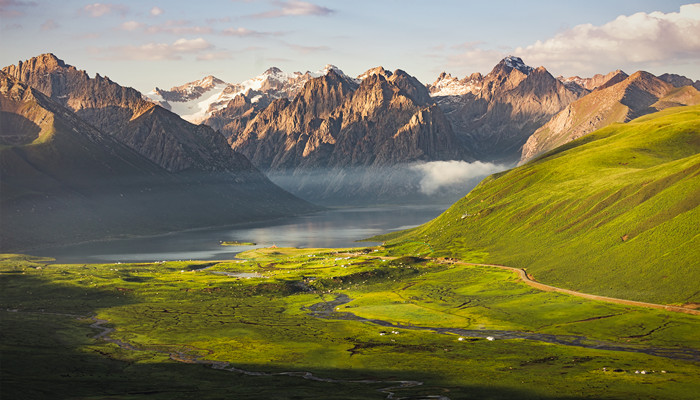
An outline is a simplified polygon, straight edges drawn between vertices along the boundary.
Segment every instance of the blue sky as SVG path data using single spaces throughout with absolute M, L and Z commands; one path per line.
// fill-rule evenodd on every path
M 228 82 L 239 82 L 258 75 L 270 66 L 277 66 L 288 72 L 320 69 L 326 64 L 334 64 L 353 77 L 378 64 L 392 70 L 400 67 L 425 83 L 432 83 L 442 70 L 460 77 L 476 72 L 486 73 L 504 56 L 515 53 L 531 66 L 544 65 L 552 74 L 589 76 L 620 68 L 629 73 L 642 69 L 657 74 L 669 71 L 700 80 L 700 4 L 669 0 L 599 0 L 577 1 L 547 0 L 513 1 L 391 0 L 381 1 L 265 0 L 159 1 L 0 0 L 0 65 L 5 66 L 49 51 L 88 73 L 105 75 L 123 85 L 147 91 L 156 86 L 168 88 L 212 74 Z

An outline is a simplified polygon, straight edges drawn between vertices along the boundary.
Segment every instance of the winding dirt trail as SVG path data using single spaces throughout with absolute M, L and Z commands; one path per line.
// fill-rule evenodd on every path
M 668 305 L 636 301 L 584 293 L 567 289 L 556 287 L 538 282 L 533 280 L 529 277 L 524 269 L 517 268 L 494 264 L 487 264 L 471 263 L 459 261 L 443 261 L 432 259 L 437 262 L 471 266 L 482 266 L 493 267 L 512 271 L 517 273 L 522 281 L 530 286 L 540 290 L 558 292 L 589 299 L 603 301 L 620 304 L 659 309 L 670 311 L 679 312 L 694 315 L 700 315 L 700 310 L 697 310 L 679 306 Z
M 658 309 L 695 315 L 700 315 L 700 310 L 693 309 L 685 307 L 644 302 L 623 299 L 604 296 L 585 293 L 553 286 L 541 283 L 534 280 L 529 277 L 524 269 L 495 264 L 472 263 L 456 260 L 432 258 L 427 258 L 428 260 L 444 264 L 493 267 L 508 270 L 517 273 L 522 281 L 532 287 L 540 290 L 558 292 L 593 300 L 604 301 L 618 304 L 635 306 Z M 393 260 L 399 257 L 377 256 L 375 257 L 384 260 Z M 351 253 L 343 253 L 346 255 L 355 257 L 359 254 Z

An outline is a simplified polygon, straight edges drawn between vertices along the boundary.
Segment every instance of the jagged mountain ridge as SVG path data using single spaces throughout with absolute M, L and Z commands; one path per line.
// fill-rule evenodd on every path
M 424 86 L 403 71 L 398 70 L 392 74 L 382 73 L 371 74 L 358 85 L 333 72 L 308 82 L 293 100 L 277 100 L 250 121 L 242 133 L 231 132 L 232 147 L 250 157 L 254 164 L 265 170 L 297 168 L 385 165 L 422 160 L 459 158 L 455 145 L 455 138 L 441 112 L 432 104 Z
M 281 98 L 293 98 L 308 80 L 322 76 L 332 70 L 344 76 L 343 72 L 335 66 L 329 64 L 317 72 L 303 72 L 286 73 L 276 67 L 271 67 L 260 75 L 240 83 L 228 83 L 211 75 L 199 80 L 191 82 L 165 90 L 157 88 L 144 95 L 147 99 L 176 113 L 186 120 L 197 124 L 207 121 L 215 113 L 228 107 L 230 101 L 241 95 L 245 97 L 252 103 L 263 102 L 266 106 L 273 100 Z
M 52 54 L 45 54 L 2 69 L 8 75 L 37 89 L 59 103 L 75 112 L 81 117 L 102 131 L 112 135 L 138 152 L 172 172 L 190 170 L 213 171 L 248 171 L 254 169 L 247 159 L 227 148 L 224 138 L 218 133 L 206 126 L 193 125 L 183 120 L 179 116 L 143 99 L 140 93 L 134 89 L 121 86 L 98 74 L 91 79 L 86 72 L 66 64 Z
M 629 76 L 623 71 L 618 69 L 607 74 L 597 74 L 589 78 L 582 78 L 578 76 L 574 76 L 566 78 L 562 76 L 557 77 L 557 79 L 567 86 L 571 90 L 580 92 L 584 94 L 588 94 L 592 91 L 613 85 L 627 78 Z
M 694 81 L 684 76 L 676 74 L 671 74 L 665 73 L 657 77 L 666 82 L 671 84 L 676 87 L 691 86 L 700 91 L 700 80 Z
M 700 103 L 700 93 L 692 86 L 677 87 L 647 72 L 639 71 L 620 81 L 616 78 L 600 86 L 596 90 L 572 103 L 532 134 L 523 147 L 520 163 L 526 162 L 541 154 L 615 122 L 626 122 L 643 115 L 662 110 L 669 107 L 685 105 L 692 105 Z

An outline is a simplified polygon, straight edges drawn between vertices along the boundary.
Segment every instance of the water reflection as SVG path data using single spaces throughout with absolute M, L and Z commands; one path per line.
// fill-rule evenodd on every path
M 445 205 L 422 206 L 370 207 L 335 209 L 307 216 L 279 220 L 262 225 L 204 229 L 173 233 L 157 236 L 116 240 L 40 249 L 32 252 L 33 255 L 55 257 L 59 263 L 144 262 L 167 260 L 218 260 L 235 258 L 237 253 L 259 247 L 268 247 L 274 245 L 281 247 L 352 247 L 365 245 L 369 243 L 355 243 L 356 240 L 383 233 L 417 226 L 437 216 L 449 206 Z M 255 242 L 257 246 L 220 246 L 221 241 Z

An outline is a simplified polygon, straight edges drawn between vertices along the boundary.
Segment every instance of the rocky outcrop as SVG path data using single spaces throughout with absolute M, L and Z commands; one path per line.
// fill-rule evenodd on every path
M 612 80 L 600 86 L 594 91 L 569 105 L 536 131 L 527 141 L 523 148 L 520 163 L 526 162 L 541 154 L 615 122 L 626 122 L 637 117 L 674 106 L 700 104 L 700 93 L 691 86 L 677 88 L 647 72 L 639 71 L 613 85 Z
M 522 146 L 534 131 L 567 105 L 579 97 L 581 93 L 571 90 L 552 76 L 544 67 L 534 68 L 527 66 L 520 58 L 511 56 L 504 59 L 495 66 L 490 73 L 483 77 L 473 74 L 463 80 L 468 88 L 460 92 L 456 87 L 454 80 L 448 83 L 446 74 L 430 87 L 439 106 L 447 117 L 455 133 L 470 156 L 483 161 L 514 162 L 518 160 Z M 444 95 L 442 93 L 460 93 Z

